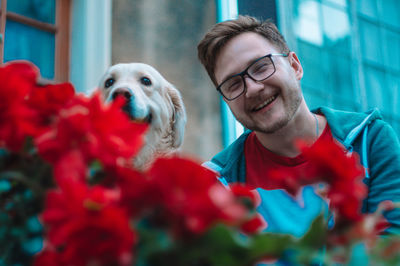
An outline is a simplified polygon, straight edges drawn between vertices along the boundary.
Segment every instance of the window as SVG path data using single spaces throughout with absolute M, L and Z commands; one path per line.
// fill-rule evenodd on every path
M 1 0 L 0 31 L 3 40 L 0 44 L 0 55 L 1 63 L 13 60 L 25 59 L 34 63 L 41 71 L 41 75 L 45 78 L 61 82 L 69 80 L 69 46 L 70 12 L 71 0 L 23 0 L 13 1 Z
M 285 29 L 288 33 L 285 37 L 289 40 L 289 44 L 298 54 L 304 69 L 304 76 L 302 80 L 304 95 L 311 108 L 323 105 L 351 111 L 365 111 L 377 107 L 383 116 L 400 136 L 400 113 L 398 107 L 400 80 L 400 14 L 400 1 L 396 0 L 381 1 L 377 0 L 364 0 L 360 1 L 342 0 L 293 0 L 293 6 L 283 5 L 286 1 L 280 0 L 282 11 L 280 21 L 282 25 L 287 25 Z

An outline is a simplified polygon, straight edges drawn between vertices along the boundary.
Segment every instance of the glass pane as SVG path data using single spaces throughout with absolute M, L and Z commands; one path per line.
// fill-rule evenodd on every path
M 7 11 L 14 12 L 24 16 L 28 17 L 44 22 L 48 23 L 55 24 L 55 0 L 7 0 Z
M 324 71 L 323 66 L 326 64 L 321 64 L 321 60 L 322 54 L 321 49 L 315 46 L 305 42 L 298 40 L 298 50 L 299 58 L 304 70 L 304 75 L 302 80 L 302 84 L 309 87 L 316 89 L 326 88 L 326 84 L 323 73 Z
M 384 29 L 383 28 L 384 40 L 384 46 L 382 47 L 382 51 L 384 55 L 384 59 L 385 67 L 395 71 L 400 71 L 400 34 L 397 32 L 392 31 Z
M 395 75 L 387 74 L 387 79 L 388 89 L 387 87 L 386 92 L 384 95 L 385 104 L 387 107 L 388 112 L 389 112 L 398 118 L 398 122 L 400 122 L 400 117 L 398 111 L 399 110 L 398 105 L 400 101 L 400 77 Z
M 361 46 L 361 50 L 363 55 L 363 59 L 365 59 L 378 64 L 382 64 L 381 53 L 382 48 L 380 35 L 378 26 L 372 23 L 360 19 L 360 32 Z
M 348 14 L 340 10 L 331 7 L 326 5 L 322 5 L 322 12 L 324 35 L 324 46 L 334 47 L 334 48 L 342 51 L 350 54 L 351 47 L 350 46 L 350 24 Z
M 377 18 L 377 8 L 376 1 L 378 0 L 360 0 L 355 2 L 357 2 L 357 9 L 359 13 L 366 15 L 373 18 Z
M 295 33 L 298 38 L 311 43 L 317 45 L 321 46 L 323 44 L 322 31 L 320 20 L 320 16 L 319 3 L 314 1 L 308 0 L 300 0 L 296 2 L 297 4 L 297 16 L 294 20 L 294 25 Z
M 331 82 L 333 82 L 334 92 L 335 96 L 346 99 L 354 99 L 354 91 L 352 81 L 352 74 L 351 61 L 349 57 L 330 54 L 330 68 L 329 73 L 331 77 Z
M 326 0 L 323 2 L 330 2 L 343 7 L 347 7 L 347 0 Z
M 385 108 L 383 98 L 384 94 L 389 92 L 388 88 L 385 83 L 385 77 L 384 72 L 376 68 L 364 64 L 364 72 L 365 82 L 367 94 L 367 98 L 368 108 L 372 108 L 376 107 L 382 110 L 386 109 Z
M 7 20 L 5 36 L 4 55 L 4 60 L 5 62 L 18 59 L 24 59 L 33 62 L 40 70 L 43 77 L 50 79 L 54 78 L 55 43 L 55 39 L 54 35 L 47 32 L 41 31 L 31 27 L 26 26 L 22 24 Z
M 386 1 L 381 1 L 379 2 L 381 6 L 380 10 L 381 10 L 380 14 L 380 18 L 383 22 L 396 27 L 400 27 L 400 1 L 398 0 L 384 0 Z
M 387 105 L 386 111 L 390 116 L 391 117 L 387 120 L 393 127 L 397 134 L 400 140 L 400 117 L 398 104 L 400 101 L 400 77 L 395 75 L 387 74 L 387 82 L 388 86 L 387 91 L 384 95 L 385 105 Z

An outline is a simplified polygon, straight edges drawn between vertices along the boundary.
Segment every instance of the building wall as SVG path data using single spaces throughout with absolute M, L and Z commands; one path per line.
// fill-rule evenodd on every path
M 183 152 L 202 161 L 208 159 L 222 149 L 222 140 L 219 97 L 207 75 L 197 58 L 197 44 L 204 34 L 216 22 L 215 0 L 200 0 L 196 1 L 188 0 L 177 1 L 173 0 L 119 0 L 113 1 L 112 12 L 112 64 L 124 62 L 141 62 L 149 64 L 158 69 L 161 74 L 181 91 L 186 108 L 188 119 L 183 147 Z

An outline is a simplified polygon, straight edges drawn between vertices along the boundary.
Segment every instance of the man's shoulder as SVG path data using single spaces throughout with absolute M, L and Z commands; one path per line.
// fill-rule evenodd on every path
M 215 155 L 211 160 L 213 162 L 218 164 L 222 167 L 225 167 L 230 161 L 235 160 L 235 158 L 243 155 L 245 141 L 251 132 L 250 130 L 246 130 L 242 135 L 233 142 L 227 147 L 220 152 Z
M 342 141 L 351 136 L 351 134 L 357 134 L 363 130 L 367 125 L 374 124 L 378 121 L 378 124 L 382 123 L 382 117 L 378 109 L 372 109 L 366 112 L 358 112 L 346 111 L 338 110 L 326 107 L 320 107 L 312 111 L 321 114 L 325 116 L 333 134 L 337 138 Z
M 220 176 L 225 178 L 228 183 L 233 182 L 245 182 L 245 166 L 244 145 L 246 140 L 251 131 L 247 129 L 242 135 L 226 148 L 217 154 L 209 161 L 204 163 L 203 165 L 219 173 Z

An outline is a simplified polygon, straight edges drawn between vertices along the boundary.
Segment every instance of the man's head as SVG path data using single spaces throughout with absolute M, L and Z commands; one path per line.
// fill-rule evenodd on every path
M 301 106 L 301 110 L 306 110 L 299 82 L 303 74 L 301 65 L 295 53 L 290 52 L 283 38 L 278 31 L 275 25 L 269 22 L 262 23 L 253 18 L 247 17 L 239 17 L 239 19 L 218 24 L 208 33 L 198 46 L 200 59 L 206 68 L 218 89 L 224 96 L 225 100 L 238 121 L 242 123 L 246 128 L 259 132 L 268 134 L 273 133 L 287 125 L 293 119 Z
M 229 40 L 242 33 L 249 32 L 254 32 L 264 37 L 272 44 L 276 46 L 281 53 L 287 53 L 290 51 L 283 37 L 273 23 L 269 21 L 262 22 L 250 16 L 240 16 L 235 20 L 231 20 L 216 24 L 204 37 L 200 42 L 198 46 L 198 57 L 199 59 L 206 69 L 215 86 L 218 86 L 215 77 L 215 66 L 218 55 L 222 47 L 224 47 Z

